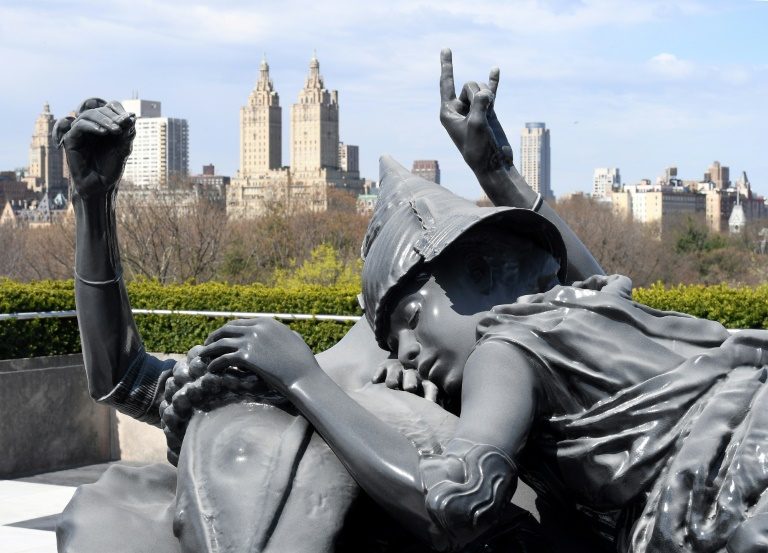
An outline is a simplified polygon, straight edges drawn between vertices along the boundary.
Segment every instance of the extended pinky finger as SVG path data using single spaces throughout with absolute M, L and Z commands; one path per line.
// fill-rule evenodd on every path
M 495 96 L 497 92 L 500 76 L 500 71 L 498 67 L 493 67 L 490 71 L 488 85 L 491 91 Z
M 229 367 L 233 366 L 237 367 L 238 357 L 237 351 L 232 353 L 224 354 L 211 361 L 208 365 L 208 372 L 214 374 L 221 373 Z

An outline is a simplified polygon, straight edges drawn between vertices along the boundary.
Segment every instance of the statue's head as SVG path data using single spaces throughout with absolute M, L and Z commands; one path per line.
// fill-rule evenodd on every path
M 463 363 L 474 345 L 477 314 L 497 304 L 513 302 L 522 295 L 549 289 L 565 278 L 566 256 L 562 238 L 554 225 L 533 211 L 506 207 L 484 208 L 451 193 L 442 187 L 413 175 L 389 157 L 381 159 L 381 192 L 363 244 L 363 298 L 366 316 L 381 347 L 396 353 L 402 362 L 417 368 L 437 384 L 449 384 L 455 376 L 439 374 Z

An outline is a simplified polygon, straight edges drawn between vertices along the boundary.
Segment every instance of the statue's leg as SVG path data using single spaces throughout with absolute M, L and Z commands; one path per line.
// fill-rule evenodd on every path
M 357 489 L 352 479 L 324 442 L 316 436 L 304 418 L 269 404 L 243 401 L 193 415 L 185 434 L 178 467 L 177 502 L 174 529 L 184 552 L 202 553 L 267 551 L 299 553 L 329 553 Z
M 304 418 L 288 410 L 265 403 L 241 401 L 206 412 L 197 412 L 192 416 L 184 437 L 178 467 L 177 506 L 174 528 L 183 552 L 206 553 L 253 551 L 281 553 L 331 553 L 347 518 L 349 509 L 358 492 L 357 485 L 323 439 L 315 433 Z M 360 404 L 405 434 L 420 448 L 433 449 L 450 435 L 456 418 L 434 404 L 407 393 L 393 391 L 383 386 L 371 386 L 352 395 Z M 426 549 L 407 534 L 403 538 L 419 551 Z M 373 533 L 382 525 L 375 521 L 366 521 Z M 384 542 L 392 536 L 383 535 Z
M 114 465 L 107 470 L 98 482 L 80 487 L 64 511 L 57 529 L 58 553 L 100 553 L 111 552 L 132 553 L 180 553 L 179 544 L 172 531 L 172 522 L 175 510 L 176 470 L 168 464 L 158 464 L 145 467 L 130 467 Z

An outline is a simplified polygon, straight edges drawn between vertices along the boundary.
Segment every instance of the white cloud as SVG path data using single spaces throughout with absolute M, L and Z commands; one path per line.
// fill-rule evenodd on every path
M 651 72 L 663 78 L 676 80 L 689 78 L 695 73 L 696 69 L 695 65 L 689 61 L 681 59 L 670 53 L 660 53 L 649 60 L 647 65 Z

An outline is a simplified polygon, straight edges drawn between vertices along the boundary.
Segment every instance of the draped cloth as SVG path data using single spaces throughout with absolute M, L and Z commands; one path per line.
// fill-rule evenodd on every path
M 631 281 L 624 276 L 596 277 L 570 287 L 557 287 L 548 292 L 524 297 L 514 304 L 495 307 L 478 326 L 480 341 L 500 341 L 521 349 L 541 368 L 542 396 L 540 414 L 521 459 L 521 472 L 540 493 L 571 502 L 595 521 L 622 552 L 642 553 L 675 551 L 718 552 L 764 551 L 768 544 L 768 442 L 767 331 L 742 331 L 731 336 L 720 324 L 676 313 L 656 310 L 631 301 Z

